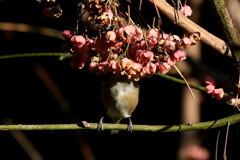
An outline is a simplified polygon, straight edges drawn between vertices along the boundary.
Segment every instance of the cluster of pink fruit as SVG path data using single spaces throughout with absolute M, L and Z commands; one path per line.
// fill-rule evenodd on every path
M 213 97 L 219 100 L 223 98 L 224 96 L 224 92 L 223 88 L 216 88 L 216 84 L 213 78 L 211 77 L 206 77 L 205 80 L 206 88 L 205 86 L 206 91 L 208 94 L 212 94 Z
M 88 15 L 87 20 L 98 26 L 99 32 L 100 34 L 94 38 L 89 38 L 89 35 L 86 33 L 82 35 L 74 35 L 69 30 L 65 30 L 62 34 L 65 39 L 70 46 L 66 48 L 66 51 L 72 53 L 72 57 L 71 66 L 81 69 L 85 66 L 86 63 L 90 63 L 89 70 L 96 75 L 107 74 L 109 73 L 126 75 L 129 81 L 137 81 L 141 78 L 145 77 L 149 77 L 154 73 L 160 73 L 164 74 L 168 72 L 175 63 L 186 59 L 186 54 L 183 50 L 197 43 L 200 39 L 200 33 L 196 32 L 182 38 L 176 35 L 168 34 L 164 33 L 156 28 L 143 29 L 134 24 L 131 19 L 119 10 L 119 4 L 117 0 L 108 1 L 106 0 L 91 0 L 86 3 L 86 7 L 89 14 Z M 216 88 L 215 81 L 210 77 L 206 77 L 205 84 L 206 82 L 206 90 L 208 94 L 212 94 L 213 97 L 219 100 L 223 98 L 224 92 L 222 88 Z M 62 13 L 60 6 L 56 4 L 56 6 L 45 8 L 43 11 L 43 15 L 54 19 L 59 17 Z M 192 9 L 186 4 L 178 11 L 187 17 L 192 15 Z
M 130 81 L 137 81 L 141 78 L 150 76 L 154 73 L 160 73 L 164 74 L 168 72 L 175 63 L 186 59 L 186 54 L 183 50 L 197 43 L 200 39 L 200 33 L 196 32 L 182 38 L 178 36 L 164 33 L 156 28 L 151 28 L 147 30 L 141 28 L 134 24 L 124 13 L 120 12 L 118 3 L 114 1 L 107 1 L 95 0 L 87 3 L 86 8 L 89 13 L 88 17 L 88 21 L 90 21 L 99 27 L 99 35 L 96 37 L 91 39 L 85 33 L 85 36 L 81 35 L 74 35 L 68 30 L 66 30 L 62 33 L 63 37 L 72 45 L 70 50 L 73 58 L 70 65 L 73 67 L 83 68 L 86 63 L 90 62 L 89 69 L 91 72 L 97 75 L 112 73 L 126 75 Z

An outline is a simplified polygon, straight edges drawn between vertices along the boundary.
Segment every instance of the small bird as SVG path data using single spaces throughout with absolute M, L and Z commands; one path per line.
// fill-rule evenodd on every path
M 102 84 L 101 89 L 101 98 L 106 112 L 108 116 L 112 118 L 113 123 L 117 124 L 118 123 L 124 118 L 129 118 L 129 122 L 127 130 L 132 132 L 132 122 L 130 118 L 130 117 L 132 113 L 135 109 L 138 103 L 139 89 L 137 82 L 129 82 L 127 78 L 128 77 L 123 76 L 119 74 L 113 74 L 109 76 L 108 76 Z M 98 127 L 98 130 L 103 130 L 102 125 L 104 116 L 100 120 Z M 111 130 L 111 134 L 116 134 L 120 131 L 116 130 Z

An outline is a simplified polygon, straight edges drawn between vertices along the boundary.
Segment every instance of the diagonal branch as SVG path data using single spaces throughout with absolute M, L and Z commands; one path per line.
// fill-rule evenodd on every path
M 186 131 L 199 130 L 203 130 L 215 128 L 222 127 L 228 124 L 228 123 L 232 124 L 240 122 L 240 114 L 236 114 L 231 116 L 216 120 L 205 122 L 188 125 L 189 124 L 177 125 L 133 125 L 133 131 L 141 131 L 162 132 L 179 132 Z M 85 130 L 96 130 L 98 124 L 96 123 L 88 123 L 85 121 L 83 121 L 82 124 L 55 124 L 35 125 L 0 125 L 0 131 L 17 130 L 76 130 L 80 129 Z M 103 124 L 104 126 L 104 130 L 125 130 L 127 129 L 127 125 L 121 124 Z
M 225 2 L 225 0 L 211 0 L 212 5 L 214 9 L 220 25 L 222 29 L 222 30 L 225 34 L 226 39 L 233 54 L 233 58 L 237 61 L 239 61 L 240 59 L 240 35 L 227 9 Z
M 200 32 L 201 34 L 201 39 L 203 42 L 219 52 L 220 53 L 228 56 L 231 57 L 231 52 L 228 48 L 226 43 L 222 40 L 210 33 L 192 21 L 184 16 L 183 14 L 179 12 L 179 16 L 178 23 L 177 25 L 185 30 L 190 33 L 196 32 Z M 175 21 L 175 19 L 174 8 L 165 1 L 162 0 L 145 0 L 147 1 L 153 5 L 154 5 L 154 3 L 155 3 L 161 13 L 165 15 L 165 16 L 173 22 Z

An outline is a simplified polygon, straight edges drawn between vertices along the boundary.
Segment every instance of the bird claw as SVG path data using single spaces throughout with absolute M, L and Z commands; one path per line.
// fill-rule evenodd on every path
M 127 129 L 128 132 L 132 132 L 133 127 L 132 126 L 132 122 L 130 116 L 129 119 L 129 123 Z
M 103 118 L 105 117 L 102 117 L 99 122 L 97 128 L 97 129 L 99 132 L 104 131 L 103 126 Z
M 132 125 L 128 125 L 127 130 L 128 132 L 132 132 Z

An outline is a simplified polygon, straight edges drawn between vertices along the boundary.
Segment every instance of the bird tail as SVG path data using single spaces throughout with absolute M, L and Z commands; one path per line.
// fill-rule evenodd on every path
M 119 124 L 121 120 L 122 119 L 116 119 L 112 118 L 113 123 L 115 124 Z M 110 133 L 113 134 L 118 134 L 119 132 L 119 130 L 110 130 Z

